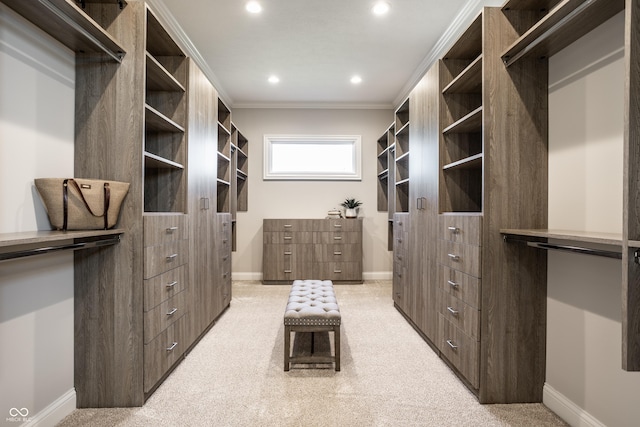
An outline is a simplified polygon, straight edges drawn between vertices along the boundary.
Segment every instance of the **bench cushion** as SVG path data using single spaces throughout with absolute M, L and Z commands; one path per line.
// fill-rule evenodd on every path
M 341 317 L 333 288 L 333 283 L 329 280 L 295 280 L 292 285 L 287 305 L 285 310 L 284 321 L 284 325 L 315 326 L 339 326 L 341 322 Z

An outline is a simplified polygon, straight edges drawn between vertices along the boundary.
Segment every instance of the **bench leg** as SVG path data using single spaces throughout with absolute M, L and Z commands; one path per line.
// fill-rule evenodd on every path
M 340 326 L 335 326 L 334 329 L 334 335 L 335 355 L 335 371 L 340 371 Z
M 284 371 L 289 371 L 290 367 L 290 341 L 291 327 L 289 326 L 285 326 L 284 331 L 285 334 L 284 339 Z

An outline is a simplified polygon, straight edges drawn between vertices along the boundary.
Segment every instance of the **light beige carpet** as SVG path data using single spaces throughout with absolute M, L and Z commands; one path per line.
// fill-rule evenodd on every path
M 264 286 L 258 283 L 234 283 L 232 305 L 173 373 L 141 408 L 91 409 L 75 410 L 59 426 L 557 426 L 565 424 L 541 404 L 481 405 L 423 340 L 393 307 L 390 282 L 368 282 L 363 285 L 336 285 L 336 293 L 342 316 L 342 360 L 340 373 L 328 365 L 321 369 L 309 369 L 297 364 L 288 373 L 283 370 L 283 317 L 289 286 Z

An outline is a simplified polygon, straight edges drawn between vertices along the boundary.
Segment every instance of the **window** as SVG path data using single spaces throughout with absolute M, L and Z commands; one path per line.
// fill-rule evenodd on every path
M 328 135 L 264 135 L 264 180 L 361 180 L 361 135 L 340 136 Z

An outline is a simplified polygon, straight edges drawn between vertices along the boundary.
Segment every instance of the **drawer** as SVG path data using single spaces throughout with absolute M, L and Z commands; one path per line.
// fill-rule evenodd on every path
M 362 220 L 354 219 L 324 219 L 320 220 L 314 220 L 314 231 L 343 231 L 360 232 L 362 229 Z
M 150 279 L 144 280 L 144 311 L 148 311 L 187 288 L 188 276 L 188 272 L 185 264 L 155 277 Z
M 309 219 L 263 219 L 263 232 L 272 232 L 287 231 L 289 232 L 304 231 L 313 232 L 313 220 Z
M 481 277 L 481 247 L 451 242 L 443 240 L 438 240 L 438 259 L 441 264 L 453 269 L 466 273 L 475 277 Z
M 396 213 L 393 217 L 393 228 L 395 232 L 396 230 L 401 233 L 408 230 L 409 228 L 409 220 L 410 218 L 408 213 Z
M 440 289 L 437 289 L 438 310 L 448 321 L 461 330 L 467 335 L 472 338 L 478 340 L 480 339 L 480 320 L 479 311 L 454 296 L 444 292 Z
M 461 330 L 457 328 L 441 314 L 439 314 L 438 327 L 438 347 L 441 351 L 442 355 L 464 376 L 474 389 L 479 389 L 479 342 L 467 336 Z
M 347 281 L 362 281 L 362 264 L 359 262 L 328 262 L 326 263 L 316 263 L 314 267 L 314 277 L 320 280 L 334 280 L 338 281 L 342 280 Z
M 354 244 L 361 243 L 361 233 L 356 232 L 340 231 L 333 231 L 329 232 L 314 232 L 314 243 L 319 244 Z
M 189 238 L 188 231 L 188 219 L 186 215 L 181 214 L 179 215 L 145 215 L 143 220 L 144 228 L 144 246 L 155 246 Z
M 153 340 L 153 339 L 170 325 L 185 314 L 187 310 L 186 305 L 186 291 L 182 291 L 144 314 L 144 340 L 146 344 Z
M 438 286 L 441 290 L 454 296 L 466 303 L 475 308 L 480 308 L 481 288 L 481 279 L 469 275 L 439 264 L 438 275 Z
M 263 233 L 264 243 L 275 244 L 285 244 L 302 243 L 300 244 L 309 243 L 307 244 L 313 243 L 313 231 L 299 232 L 275 231 L 269 231 Z
M 172 242 L 165 245 L 146 247 L 144 249 L 144 278 L 148 279 L 157 275 L 168 271 L 188 262 L 188 240 L 179 240 L 181 241 Z
M 444 240 L 471 245 L 481 246 L 482 224 L 482 216 L 439 215 L 439 238 Z
M 149 391 L 184 353 L 190 344 L 188 334 L 188 314 L 180 318 L 149 343 L 144 345 L 144 387 L 145 393 Z
M 319 262 L 362 262 L 362 248 L 360 244 L 329 244 L 325 245 L 321 244 L 314 245 L 315 251 L 315 260 Z

